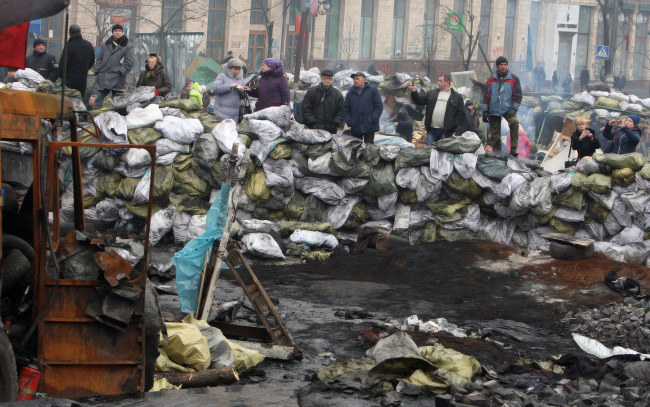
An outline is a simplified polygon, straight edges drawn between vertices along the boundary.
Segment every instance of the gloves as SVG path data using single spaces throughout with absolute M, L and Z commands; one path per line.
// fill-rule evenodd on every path
M 158 90 L 156 88 L 154 91 L 157 96 L 160 96 L 160 94 Z
M 509 109 L 504 115 L 505 118 L 508 119 L 515 116 L 517 112 L 513 109 Z
M 483 122 L 488 123 L 489 121 L 489 115 L 487 111 L 484 111 L 483 114 Z

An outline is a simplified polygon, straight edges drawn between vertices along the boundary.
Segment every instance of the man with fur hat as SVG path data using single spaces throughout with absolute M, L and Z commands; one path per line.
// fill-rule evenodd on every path
M 618 125 L 618 129 L 613 131 L 614 126 L 618 123 L 613 119 L 604 127 L 603 136 L 607 139 L 612 141 L 605 151 L 606 153 L 625 154 L 631 153 L 635 151 L 636 147 L 640 140 L 641 132 L 639 125 L 640 117 L 635 114 L 629 114 L 627 118 L 619 120 Z
M 522 92 L 519 78 L 508 71 L 508 60 L 503 56 L 499 56 L 496 61 L 497 71 L 487 80 L 487 87 L 482 104 L 483 112 L 483 121 L 489 123 L 490 129 L 489 137 L 496 151 L 501 150 L 501 117 L 506 118 L 510 132 L 510 142 L 511 148 L 510 152 L 513 156 L 517 156 L 519 123 L 516 114 L 522 100 Z
M 56 59 L 53 55 L 46 52 L 46 42 L 39 37 L 34 40 L 33 45 L 33 54 L 27 57 L 25 63 L 26 68 L 29 68 L 39 73 L 47 80 L 56 81 L 58 77 L 58 65 Z
M 344 100 L 341 92 L 332 85 L 334 73 L 330 70 L 324 70 L 321 74 L 321 84 L 310 88 L 305 95 L 302 105 L 302 114 L 306 127 L 313 129 L 323 129 L 333 134 L 337 134 L 337 129 L 343 122 L 342 108 Z
M 62 78 L 65 72 L 66 84 L 67 87 L 78 90 L 84 99 L 87 85 L 87 77 L 89 69 L 95 64 L 95 53 L 92 44 L 88 41 L 82 38 L 80 25 L 74 24 L 69 27 L 69 32 L 70 36 L 60 58 L 60 69 L 59 76 Z M 67 62 L 65 58 L 67 52 Z
M 96 104 L 100 105 L 105 97 L 110 93 L 114 96 L 123 93 L 126 85 L 126 76 L 132 69 L 134 62 L 134 47 L 128 40 L 124 33 L 123 25 L 115 24 L 112 28 L 112 35 L 101 45 L 101 49 L 95 65 L 95 73 L 97 77 L 95 84 L 97 91 L 97 97 Z

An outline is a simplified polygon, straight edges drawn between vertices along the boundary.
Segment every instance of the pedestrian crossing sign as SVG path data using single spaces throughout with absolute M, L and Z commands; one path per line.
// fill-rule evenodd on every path
M 599 45 L 597 45 L 596 52 L 596 59 L 608 60 L 609 58 L 609 46 Z

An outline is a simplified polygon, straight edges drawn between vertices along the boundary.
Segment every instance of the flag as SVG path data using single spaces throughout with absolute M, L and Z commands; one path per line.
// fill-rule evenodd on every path
M 317 0 L 311 0 L 309 11 L 313 16 L 317 16 L 319 7 L 319 1 Z
M 25 69 L 25 62 L 27 35 L 29 27 L 29 22 L 19 24 L 0 30 L 0 66 L 7 66 L 21 69 Z
M 300 32 L 301 22 L 301 15 L 300 10 L 296 7 L 294 5 L 296 15 L 295 16 L 295 29 L 296 33 L 298 33 Z

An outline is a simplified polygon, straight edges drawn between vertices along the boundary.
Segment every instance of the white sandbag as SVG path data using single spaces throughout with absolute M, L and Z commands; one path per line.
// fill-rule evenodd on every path
M 625 228 L 621 225 L 613 214 L 610 212 L 607 216 L 603 225 L 610 236 L 613 236 L 619 233 Z
M 586 91 L 582 91 L 584 92 L 578 93 L 573 95 L 570 100 L 576 102 L 583 103 L 592 106 L 594 106 L 596 101 L 595 97 L 588 92 Z
M 396 211 L 396 207 L 391 207 L 386 210 L 382 210 L 377 204 L 373 203 L 368 203 L 368 215 L 370 219 L 375 221 L 388 220 L 394 218 Z
M 512 195 L 512 194 L 522 183 L 526 182 L 526 178 L 522 175 L 517 173 L 509 173 L 499 184 L 496 193 L 499 198 L 505 198 Z
M 454 168 L 463 178 L 468 179 L 473 175 L 475 171 L 478 158 L 477 154 L 473 153 L 466 153 L 462 154 L 454 155 L 453 160 L 453 164 Z
M 611 111 L 608 113 L 608 117 L 611 119 L 614 119 L 619 117 L 621 114 L 621 112 Z
M 255 140 L 251 143 L 250 148 L 250 156 L 258 166 L 261 165 L 278 145 L 288 142 L 287 138 L 281 137 L 274 140 Z
M 265 140 L 269 141 L 274 140 L 283 135 L 282 129 L 269 120 L 248 119 L 249 128 L 254 134 L 257 138 L 261 140 Z
M 149 243 L 154 247 L 162 238 L 162 237 L 172 229 L 174 217 L 176 210 L 174 206 L 168 206 L 167 208 L 160 210 L 154 214 L 151 218 L 151 226 L 149 237 Z
M 363 224 L 359 227 L 359 231 L 360 231 L 366 228 L 375 228 L 383 231 L 390 234 L 393 229 L 393 223 L 389 221 L 385 220 L 380 220 L 382 221 L 370 221 Z
M 550 242 L 546 239 L 541 237 L 542 234 L 550 233 L 554 232 L 552 228 L 546 226 L 534 229 L 533 229 L 528 232 L 528 250 L 538 250 L 549 251 L 550 246 Z
M 98 127 L 104 140 L 110 143 L 119 144 L 129 144 L 127 133 L 127 127 L 123 116 L 114 111 L 109 111 L 100 114 L 94 118 L 94 122 Z
M 621 194 L 620 197 L 621 201 L 624 203 L 626 208 L 631 212 L 635 214 L 640 214 L 644 212 L 647 204 L 650 203 L 650 196 L 647 192 L 643 191 L 636 192 L 626 192 Z
M 132 178 L 141 178 L 145 174 L 148 169 L 147 167 L 129 167 L 124 161 L 120 161 L 114 166 L 113 171 L 118 173 L 125 177 Z
M 161 156 L 157 156 L 156 161 L 156 165 L 163 165 L 168 166 L 166 165 L 171 165 L 176 157 L 179 153 L 180 152 L 171 152 L 169 153 Z
M 305 244 L 313 248 L 321 247 L 331 249 L 335 249 L 338 245 L 338 241 L 334 235 L 326 233 L 314 231 L 310 231 L 298 229 L 293 232 L 290 237 L 291 242 Z
M 552 208 L 552 191 L 550 185 L 551 181 L 550 177 L 540 177 L 542 178 L 537 178 L 530 183 L 530 187 L 528 199 L 529 199 L 529 208 L 537 215 L 544 216 L 551 212 Z
M 186 118 L 184 119 L 172 116 L 164 116 L 162 120 L 159 121 L 154 125 L 154 129 L 160 131 L 164 137 L 181 144 L 191 144 L 197 137 L 203 133 L 203 126 L 199 120 L 194 118 Z
M 291 165 L 288 160 L 284 159 L 275 160 L 273 159 L 268 159 L 263 162 L 263 168 L 266 175 L 266 186 L 271 187 L 288 188 L 294 186 L 294 179 L 291 167 Z
M 287 131 L 290 127 L 292 122 L 292 112 L 291 108 L 287 105 L 280 106 L 275 106 L 266 108 L 250 114 L 243 116 L 248 119 L 266 120 L 270 121 L 283 130 Z
M 639 113 L 643 112 L 643 108 L 640 104 L 636 104 L 630 103 L 625 110 L 637 113 Z
M 398 145 L 389 145 L 383 144 L 379 146 L 380 150 L 379 149 L 381 159 L 385 161 L 394 161 L 397 157 L 399 153 L 399 152 L 402 147 Z
M 393 230 L 396 234 L 400 234 L 408 230 L 410 221 L 411 206 L 398 202 L 396 209 L 395 215 L 394 219 Z
M 378 200 L 377 201 L 379 209 L 383 211 L 394 211 L 396 206 L 399 195 L 398 191 L 391 193 L 378 196 Z
M 238 144 L 238 157 L 243 157 L 245 147 L 238 135 L 237 128 L 237 124 L 231 119 L 226 119 L 221 122 L 212 130 L 212 134 L 215 138 L 221 151 L 227 154 L 231 154 L 233 145 L 236 143 Z
M 591 191 L 587 192 L 588 196 L 602 206 L 611 211 L 615 201 L 618 197 L 618 194 L 612 190 L 607 193 L 601 194 Z
M 174 241 L 176 244 L 183 243 L 187 243 L 190 239 L 188 234 L 188 230 L 190 222 L 192 215 L 186 212 L 177 212 L 174 218 L 172 228 L 174 236 Z
M 163 114 L 160 108 L 157 104 L 151 104 L 144 108 L 135 108 L 124 118 L 128 129 L 140 128 L 153 126 L 156 122 L 163 119 Z
M 24 79 L 32 82 L 37 85 L 45 80 L 45 79 L 41 74 L 34 70 L 30 68 L 23 69 L 18 69 L 14 75 L 14 79 L 18 80 L 22 80 Z
M 310 129 L 300 123 L 292 122 L 288 131 L 285 132 L 285 137 L 300 143 L 307 144 L 324 144 L 332 139 L 333 135 L 325 130 L 319 129 Z
M 122 159 L 130 168 L 145 167 L 150 166 L 151 160 L 151 156 L 147 150 L 138 148 L 130 148 L 122 155 Z
M 634 95 L 628 95 L 631 104 L 632 103 L 636 103 L 640 101 L 641 100 L 638 96 Z
M 148 202 L 150 194 L 151 171 L 147 170 L 145 174 L 139 182 L 135 189 L 134 196 L 131 202 L 134 205 L 138 205 L 143 204 Z
M 11 83 L 9 85 L 12 90 L 17 90 L 33 92 L 35 91 L 35 87 L 31 87 L 19 81 Z
M 467 215 L 463 219 L 456 221 L 446 223 L 442 223 L 442 228 L 452 230 L 468 229 L 473 231 L 477 231 L 481 230 L 481 216 L 480 209 L 478 204 L 469 204 Z
M 309 71 L 301 70 L 300 73 L 299 80 L 306 84 L 312 86 L 316 85 L 320 83 L 320 76 L 318 73 Z
M 650 253 L 650 241 L 646 241 L 639 243 L 635 243 L 623 246 L 616 245 L 610 242 L 594 242 L 594 250 L 597 252 L 602 253 L 616 261 L 641 264 L 645 263 L 648 258 L 648 254 Z
M 119 209 L 126 207 L 123 201 L 119 199 L 106 198 L 96 204 L 95 208 L 98 218 L 107 221 L 115 221 L 119 219 Z
M 237 235 L 240 237 L 250 233 L 263 233 L 268 234 L 272 231 L 279 234 L 280 227 L 274 222 L 267 220 L 251 219 L 246 220 L 241 220 L 240 222 L 241 228 Z
M 156 152 L 157 158 L 168 154 L 174 152 L 182 154 L 188 154 L 190 151 L 190 146 L 186 144 L 180 144 L 176 142 L 166 138 L 160 138 L 155 142 L 156 148 Z
M 606 91 L 601 91 L 596 90 L 588 92 L 594 97 L 608 97 L 610 93 Z
M 308 157 L 308 167 L 311 172 L 316 174 L 337 177 L 341 176 L 330 168 L 330 163 L 332 156 L 332 152 L 328 152 L 314 159 Z
M 619 92 L 614 91 L 610 92 L 608 97 L 615 100 L 629 102 L 629 97 L 626 95 L 620 92 Z
M 433 202 L 437 201 L 440 197 L 441 192 L 443 187 L 443 182 L 438 179 L 436 183 L 432 183 L 423 175 L 421 173 L 418 179 L 418 183 L 415 190 L 418 202 L 424 203 Z
M 202 214 L 200 215 L 195 215 L 191 216 L 187 231 L 187 236 L 190 240 L 199 236 L 205 232 L 207 227 L 206 226 L 207 214 Z
M 642 242 L 644 239 L 644 231 L 636 226 L 632 225 L 624 229 L 618 234 L 614 236 L 610 239 L 610 242 L 622 246 L 629 245 L 629 244 Z
M 432 148 L 430 158 L 430 166 L 429 164 L 430 175 L 434 178 L 441 180 L 446 180 L 452 172 L 454 167 L 453 160 L 454 155 L 451 153 L 449 153 Z
M 347 220 L 354 206 L 363 199 L 359 196 L 354 195 L 352 196 L 348 196 L 342 199 L 338 205 L 331 206 L 328 211 L 328 221 L 333 225 L 335 229 L 341 228 Z
M 587 209 L 587 205 L 583 205 L 583 209 L 579 211 L 573 208 L 562 206 L 557 210 L 553 216 L 558 219 L 564 221 L 574 223 L 584 222 Z
M 620 103 L 619 101 L 619 108 L 624 111 L 627 110 L 628 106 L 630 105 L 629 102 L 625 101 L 621 101 Z
M 285 257 L 277 243 L 270 234 L 264 233 L 249 233 L 242 237 L 241 242 L 246 252 L 256 257 L 272 259 L 285 259 Z
M 648 193 L 650 193 L 650 179 L 647 179 L 642 176 L 641 176 L 638 171 L 635 175 L 635 184 L 639 190 L 643 190 L 647 192 Z
M 641 99 L 640 101 L 646 108 L 650 109 L 650 98 L 644 98 L 646 99 Z
M 396 185 L 402 188 L 413 190 L 417 188 L 418 181 L 420 176 L 420 169 L 417 167 L 407 167 L 399 170 L 396 175 L 395 180 Z
M 163 107 L 165 108 L 160 108 L 161 111 L 164 116 L 173 116 L 181 118 L 186 118 L 185 114 L 179 108 L 167 107 Z
M 491 241 L 498 243 L 509 245 L 512 239 L 516 225 L 512 222 L 506 219 L 500 219 L 500 218 L 488 223 L 488 224 L 485 228 L 485 233 L 489 236 Z
M 590 238 L 599 241 L 604 241 L 607 236 L 607 232 L 603 224 L 593 221 L 588 221 L 584 226 L 584 230 L 588 233 Z
M 303 177 L 295 180 L 295 187 L 304 194 L 313 195 L 330 205 L 338 205 L 341 199 L 345 198 L 345 190 L 337 184 L 329 180 L 311 177 Z
M 626 207 L 621 198 L 616 198 L 614 202 L 610 211 L 610 214 L 613 214 L 616 218 L 619 224 L 620 224 L 624 227 L 632 226 L 632 220 L 630 211 Z
M 475 171 L 472 175 L 472 179 L 483 189 L 495 193 L 497 189 L 499 184 L 486 176 L 479 171 Z
M 345 191 L 346 195 L 351 195 L 361 191 L 368 183 L 370 179 L 360 178 L 342 178 L 338 183 Z M 295 176 L 295 171 L 294 174 Z
M 514 210 L 509 207 L 504 205 L 501 201 L 497 201 L 493 206 L 494 209 L 498 216 L 505 219 L 513 219 L 525 215 L 529 212 L 529 209 L 524 207 L 524 208 Z
M 415 205 L 411 207 L 410 213 L 409 224 L 409 229 L 420 229 L 424 227 L 427 222 L 435 219 L 435 215 L 431 211 L 429 208 L 417 206 L 417 208 Z

